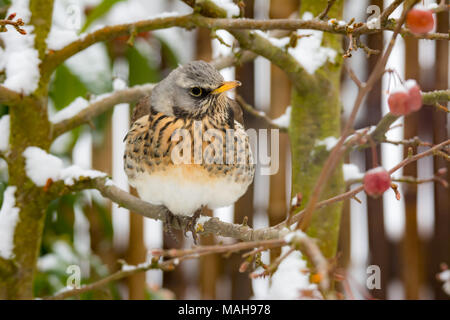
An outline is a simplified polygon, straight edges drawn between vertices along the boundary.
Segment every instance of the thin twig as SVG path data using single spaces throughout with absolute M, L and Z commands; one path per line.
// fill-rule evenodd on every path
M 20 18 L 14 21 L 14 19 L 16 16 L 16 14 L 14 12 L 7 17 L 7 19 L 0 19 L 0 32 L 6 32 L 7 30 L 6 26 L 9 25 L 13 26 L 16 31 L 21 34 L 25 36 L 26 32 L 23 28 L 20 27 L 24 26 L 24 23 L 22 19 Z
M 358 78 L 351 67 L 346 63 L 343 64 L 343 65 L 352 81 L 359 87 L 357 88 L 362 88 L 363 86 L 363 84 Z
M 236 95 L 235 101 L 239 103 L 239 104 L 245 112 L 249 113 L 252 116 L 258 119 L 259 119 L 263 120 L 268 128 L 278 129 L 282 132 L 287 132 L 287 128 L 285 127 L 280 126 L 273 122 L 274 121 L 270 118 L 263 112 L 258 111 L 255 109 L 244 100 L 240 95 Z
M 407 158 L 405 159 L 388 171 L 390 175 L 391 174 L 403 167 L 419 159 L 433 154 L 442 149 L 450 144 L 450 140 L 447 140 L 423 152 Z M 332 204 L 338 202 L 353 198 L 355 195 L 364 190 L 364 186 L 360 186 L 356 188 L 331 198 L 318 202 L 315 209 L 320 209 L 324 207 Z M 307 209 L 304 209 L 291 218 L 291 223 L 295 223 L 300 221 L 304 219 L 304 215 Z M 273 227 L 274 228 L 280 228 L 286 227 L 285 221 L 283 222 Z
M 387 20 L 392 13 L 396 10 L 396 8 L 400 6 L 400 4 L 405 0 L 396 0 L 390 4 L 380 15 L 380 18 L 379 18 L 382 25 L 384 25 Z
M 326 18 L 329 11 L 336 1 L 337 0 L 328 0 L 328 2 L 326 8 L 318 15 L 317 19 L 321 20 L 325 18 L 325 16 Z

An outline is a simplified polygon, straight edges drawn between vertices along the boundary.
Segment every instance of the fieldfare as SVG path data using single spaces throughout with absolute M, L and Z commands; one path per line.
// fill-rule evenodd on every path
M 164 205 L 167 209 L 167 221 L 172 221 L 180 215 L 192 217 L 186 229 L 192 232 L 196 241 L 195 224 L 203 207 L 216 208 L 231 205 L 245 193 L 254 176 L 255 167 L 248 137 L 242 124 L 242 111 L 235 101 L 229 98 L 225 92 L 240 85 L 239 81 L 225 81 L 221 74 L 211 65 L 202 61 L 194 61 L 178 67 L 154 87 L 150 96 L 143 98 L 137 105 L 134 112 L 131 128 L 124 140 L 126 144 L 124 159 L 124 167 L 130 183 L 137 191 L 141 199 L 156 205 Z

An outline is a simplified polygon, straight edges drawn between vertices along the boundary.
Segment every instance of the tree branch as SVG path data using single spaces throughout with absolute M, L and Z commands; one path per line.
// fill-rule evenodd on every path
M 446 102 L 450 101 L 450 89 L 446 89 L 448 90 L 439 90 L 428 92 L 423 92 L 422 95 L 423 104 L 432 105 L 439 102 Z
M 150 94 L 155 84 L 147 84 L 145 85 L 139 85 L 121 90 L 116 91 L 108 95 L 104 98 L 94 101 L 86 108 L 81 111 L 73 117 L 53 124 L 52 131 L 52 139 L 54 139 L 65 132 L 75 128 L 80 125 L 90 121 L 97 116 L 105 112 L 116 105 L 122 103 L 128 103 L 136 101 L 145 96 Z
M 190 29 L 197 27 L 201 27 L 213 29 L 224 29 L 228 30 L 249 29 L 265 30 L 280 29 L 287 30 L 310 29 L 346 35 L 351 33 L 357 36 L 363 34 L 368 34 L 382 32 L 383 30 L 394 31 L 395 26 L 392 24 L 380 29 L 369 29 L 364 23 L 361 27 L 350 29 L 346 26 L 334 25 L 322 20 L 280 19 L 263 20 L 245 19 L 233 19 L 217 18 L 226 16 L 224 10 L 207 1 L 209 9 L 200 13 L 214 13 L 217 17 L 209 17 L 196 14 L 152 19 L 125 24 L 109 26 L 96 30 L 73 42 L 61 49 L 48 53 L 45 57 L 41 65 L 42 73 L 48 77 L 56 67 L 70 57 L 95 43 L 110 40 L 119 36 L 129 35 L 133 32 L 140 32 L 175 27 Z M 430 33 L 423 35 L 413 34 L 406 29 L 401 29 L 401 34 L 405 36 L 410 36 L 422 39 L 448 40 L 450 35 L 443 33 Z
M 299 249 L 308 259 L 311 263 L 315 272 L 319 275 L 319 288 L 326 294 L 330 287 L 329 272 L 329 266 L 327 261 L 323 256 L 314 240 L 306 236 L 301 237 L 296 237 L 292 243 L 288 243 L 283 239 L 278 239 L 243 242 L 227 245 L 200 246 L 192 249 L 178 250 L 174 249 L 168 250 L 153 250 L 152 253 L 153 258 L 149 261 L 140 264 L 135 266 L 124 264 L 121 269 L 113 274 L 93 283 L 69 290 L 64 290 L 54 296 L 43 298 L 46 300 L 60 300 L 79 295 L 83 293 L 101 288 L 111 282 L 145 271 L 152 269 L 158 269 L 166 271 L 172 271 L 182 260 L 195 259 L 205 255 L 223 253 L 233 253 L 256 248 L 264 248 L 264 250 L 289 245 L 294 249 Z M 169 258 L 159 263 L 161 257 Z
M 273 122 L 274 121 L 270 118 L 263 112 L 257 110 L 247 103 L 245 101 L 240 95 L 236 95 L 235 101 L 236 100 L 243 110 L 252 116 L 263 121 L 268 128 L 277 129 L 281 131 L 282 132 L 287 132 L 287 127 L 283 127 Z
M 243 51 L 238 53 L 239 54 L 231 54 L 227 56 L 218 58 L 218 59 L 212 61 L 211 63 L 215 68 L 219 70 L 222 69 L 232 66 L 239 66 L 247 62 L 253 61 L 257 56 L 256 54 L 250 51 L 244 50 Z
M 377 125 L 375 130 L 370 135 L 372 139 L 376 142 L 381 142 L 385 140 L 385 133 L 389 130 L 390 126 L 400 117 L 389 113 L 383 117 Z M 423 103 L 431 105 L 439 102 L 450 101 L 450 89 L 446 90 L 439 90 L 428 92 L 423 92 L 422 97 Z M 368 143 L 367 145 L 359 146 L 359 148 L 364 148 L 369 146 Z
M 18 92 L 9 89 L 5 87 L 0 85 L 0 103 L 3 104 L 10 106 L 14 105 L 18 103 L 22 100 L 22 95 Z
M 331 8 L 334 4 L 337 1 L 335 0 L 328 0 L 328 2 L 326 8 L 319 14 L 317 18 L 320 20 L 325 19 L 323 18 L 327 17 L 327 15 Z
M 105 184 L 105 179 L 92 180 L 92 187 L 99 190 L 104 197 L 108 198 L 119 205 L 139 214 L 152 219 L 160 220 L 166 222 L 166 215 L 167 209 L 163 206 L 155 205 L 145 202 L 113 185 L 109 184 Z M 245 225 L 233 224 L 220 221 L 218 218 L 211 218 L 203 224 L 201 229 L 196 233 L 201 234 L 213 234 L 225 237 L 229 237 L 245 241 L 249 241 L 264 240 L 280 238 L 280 230 L 269 228 L 257 229 L 253 229 Z M 188 217 L 180 217 L 181 226 L 176 220 L 172 225 L 175 229 L 185 229 L 189 221 Z
M 393 2 L 381 13 L 379 18 L 382 25 L 384 25 L 388 19 L 389 17 L 395 10 L 404 0 L 396 0 Z

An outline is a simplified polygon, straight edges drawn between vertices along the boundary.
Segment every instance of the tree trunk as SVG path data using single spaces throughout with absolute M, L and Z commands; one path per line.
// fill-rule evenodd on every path
M 316 142 L 331 136 L 340 137 L 340 122 L 341 104 L 339 98 L 340 77 L 342 60 L 341 43 L 341 36 L 333 34 L 323 34 L 322 46 L 333 48 L 337 53 L 334 64 L 328 63 L 316 70 L 314 75 L 315 83 L 294 85 L 291 102 L 292 109 L 289 133 L 291 144 L 293 177 L 292 184 L 292 196 L 300 192 L 303 196 L 301 209 L 307 204 L 308 200 L 329 153 L 323 146 L 316 146 Z M 310 236 L 319 239 L 319 245 L 325 257 L 331 258 L 336 254 L 342 205 L 338 203 L 316 211 L 307 232 Z M 344 191 L 344 184 L 341 165 L 339 165 L 325 187 L 322 198 L 329 198 Z M 302 1 L 300 17 L 306 12 L 310 12 L 316 17 L 327 5 L 327 0 L 310 0 Z M 338 19 L 342 17 L 343 1 L 337 1 L 331 9 L 328 16 Z
M 33 295 L 33 280 L 43 232 L 46 209 L 53 196 L 34 185 L 26 175 L 23 153 L 28 146 L 36 146 L 48 151 L 51 143 L 50 125 L 47 112 L 48 82 L 41 81 L 37 89 L 32 95 L 24 96 L 18 104 L 9 106 L 10 124 L 10 148 L 8 158 L 9 185 L 17 188 L 15 194 L 15 207 L 19 208 L 19 219 L 14 232 L 14 241 L 13 256 L 9 261 L 0 257 L 0 299 L 31 299 Z M 30 7 L 31 15 L 30 24 L 34 26 L 35 46 L 41 60 L 44 56 L 46 49 L 45 41 L 50 28 L 53 9 L 53 1 L 47 0 L 30 0 Z

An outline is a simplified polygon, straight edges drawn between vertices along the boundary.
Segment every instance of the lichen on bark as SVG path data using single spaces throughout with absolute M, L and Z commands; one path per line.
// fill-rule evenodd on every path
M 45 150 L 49 148 L 51 143 L 50 126 L 47 113 L 47 94 L 48 82 L 41 82 L 36 91 L 13 104 L 9 105 L 10 125 L 10 133 L 9 150 L 7 158 L 9 180 L 7 184 L 18 187 L 15 193 L 16 205 L 19 209 L 19 220 L 14 231 L 14 246 L 12 259 L 8 260 L 2 259 L 0 263 L 0 299 L 31 299 L 33 295 L 33 279 L 39 252 L 43 230 L 46 210 L 51 197 L 33 184 L 26 175 L 25 162 L 22 152 L 29 146 L 37 146 Z M 46 47 L 45 40 L 50 29 L 53 5 L 53 0 L 36 1 L 38 0 L 30 0 L 31 17 L 30 24 L 34 25 L 35 47 L 41 59 L 45 53 Z
M 340 137 L 340 125 L 341 103 L 339 98 L 340 78 L 342 61 L 341 46 L 342 36 L 324 32 L 322 45 L 333 49 L 337 51 L 334 63 L 327 62 L 314 73 L 315 83 L 314 87 L 309 83 L 307 87 L 301 83 L 294 84 L 291 102 L 292 110 L 289 132 L 292 154 L 292 194 L 301 193 L 303 197 L 302 204 L 299 209 L 303 209 L 307 203 L 318 177 L 329 154 L 329 150 L 322 146 L 318 146 L 317 142 L 331 136 Z M 340 219 L 342 204 L 337 203 L 325 208 L 315 211 L 310 225 L 307 231 L 309 236 L 319 239 L 319 245 L 324 255 L 329 258 L 334 257 L 337 247 Z M 341 166 L 338 166 L 323 192 L 322 199 L 329 198 L 344 191 L 344 184 Z M 300 17 L 306 12 L 310 12 L 317 17 L 327 5 L 327 0 L 310 0 L 302 1 Z M 340 19 L 342 15 L 343 1 L 341 0 L 335 3 L 328 14 L 331 17 Z

